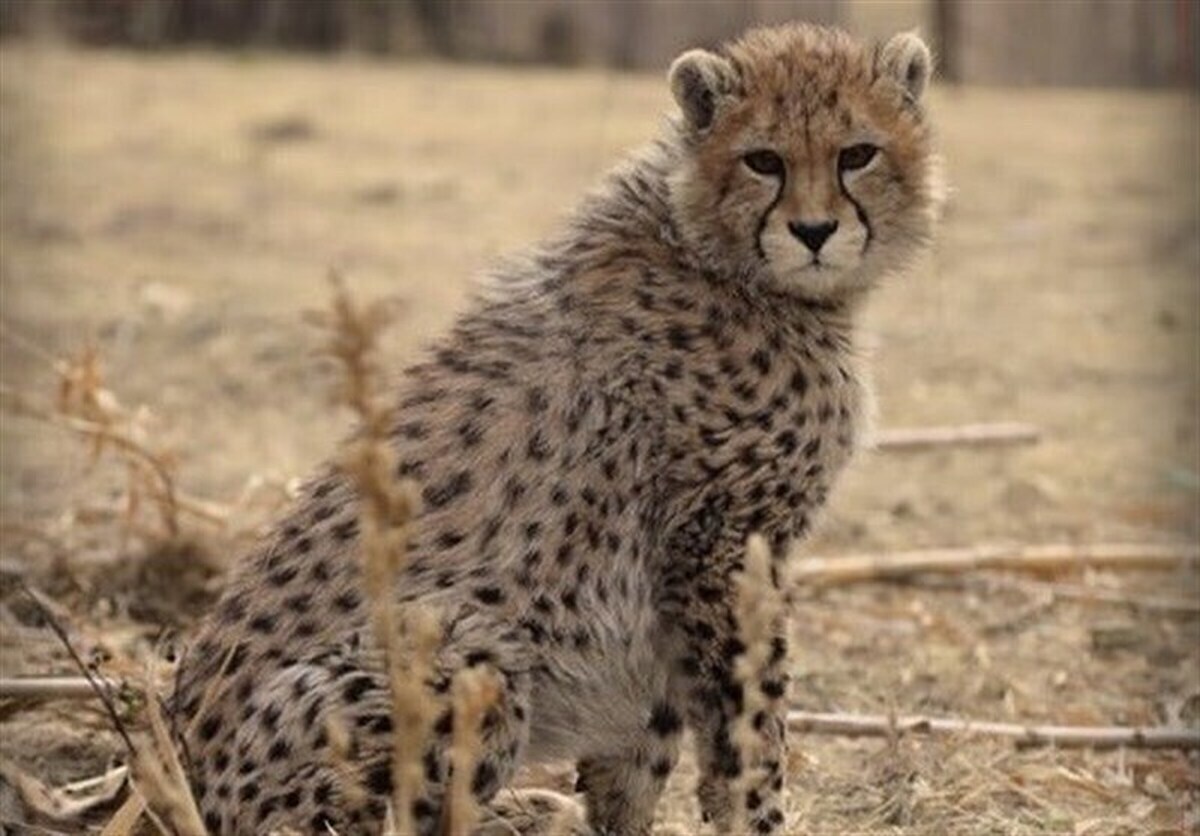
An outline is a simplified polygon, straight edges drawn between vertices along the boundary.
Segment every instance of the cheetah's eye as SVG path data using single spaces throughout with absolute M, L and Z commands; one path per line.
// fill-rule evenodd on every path
M 874 159 L 879 149 L 876 145 L 868 143 L 861 143 L 842 149 L 838 154 L 838 165 L 839 171 L 852 171 L 864 168 Z
M 782 158 L 774 151 L 763 149 L 749 152 L 743 156 L 743 163 L 752 171 L 761 175 L 776 177 L 782 176 L 785 171 L 785 164 Z

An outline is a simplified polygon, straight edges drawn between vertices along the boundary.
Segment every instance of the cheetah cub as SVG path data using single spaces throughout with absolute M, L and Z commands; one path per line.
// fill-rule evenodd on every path
M 394 584 L 395 600 L 432 605 L 445 633 L 427 688 L 441 693 L 462 666 L 488 665 L 503 687 L 483 726 L 483 750 L 470 781 L 477 800 L 496 817 L 532 810 L 500 792 L 521 764 L 557 759 L 574 761 L 587 814 L 577 833 L 648 835 L 660 793 L 678 758 L 683 728 L 693 730 L 700 773 L 699 806 L 718 834 L 732 833 L 734 810 L 744 811 L 758 834 L 783 832 L 785 625 L 779 623 L 762 681 L 742 683 L 731 673 L 741 652 L 733 591 L 749 533 L 760 532 L 772 548 L 777 584 L 790 545 L 803 537 L 856 444 L 868 400 L 855 348 L 855 321 L 865 295 L 880 279 L 904 266 L 930 237 L 938 198 L 930 128 L 922 101 L 932 65 L 926 45 L 908 33 L 872 49 L 833 29 L 793 25 L 752 31 L 714 52 L 691 50 L 673 62 L 668 84 L 680 111 L 659 140 L 612 171 L 555 236 L 497 280 L 398 383 L 392 429 L 399 479 L 415 480 L 424 501 L 412 528 L 409 566 Z M 211 834 L 256 834 L 282 827 L 309 833 L 379 833 L 391 787 L 392 724 L 387 681 L 371 639 L 360 583 L 356 497 L 351 481 L 332 468 L 307 486 L 303 499 L 239 567 L 183 665 L 176 701 L 194 793 Z M 440 832 L 454 715 L 437 718 L 424 763 L 424 789 L 411 810 L 422 836 Z M 751 718 L 760 746 L 735 747 L 729 730 L 745 704 L 743 687 L 759 688 L 772 708 Z M 350 737 L 334 757 L 328 736 L 331 720 Z M 525 821 L 496 832 L 534 832 Z

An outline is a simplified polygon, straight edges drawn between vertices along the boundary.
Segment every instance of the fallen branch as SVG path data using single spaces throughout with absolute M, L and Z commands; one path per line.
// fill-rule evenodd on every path
M 876 450 L 899 451 L 917 450 L 947 446 L 974 446 L 1023 445 L 1037 443 L 1040 439 L 1040 430 L 1034 425 L 1016 422 L 1005 422 L 922 428 L 905 428 L 879 431 L 874 444 Z
M 1103 543 L 1090 545 L 1062 544 L 1014 546 L 992 545 L 952 549 L 941 549 L 836 557 L 815 557 L 799 560 L 792 571 L 792 578 L 795 582 L 812 586 L 830 586 L 862 581 L 898 580 L 925 573 L 955 574 L 984 570 L 1002 570 L 1040 574 L 1049 574 L 1081 569 L 1171 570 L 1200 559 L 1200 543 L 1164 543 L 1122 544 Z
M 788 727 L 792 732 L 832 735 L 847 737 L 889 737 L 905 734 L 958 734 L 1010 738 L 1018 747 L 1053 746 L 1064 748 L 1112 749 L 1122 747 L 1152 749 L 1200 749 L 1200 730 L 1170 727 L 1131 728 L 1126 727 L 1034 726 L 958 719 L 915 716 L 858 715 L 834 713 L 816 713 L 795 710 L 788 712 Z
M 92 699 L 96 697 L 95 686 L 85 678 L 80 676 L 38 676 L 30 677 L 0 678 L 0 699 L 69 700 Z M 113 680 L 97 678 L 97 683 L 115 693 L 120 690 L 122 684 Z

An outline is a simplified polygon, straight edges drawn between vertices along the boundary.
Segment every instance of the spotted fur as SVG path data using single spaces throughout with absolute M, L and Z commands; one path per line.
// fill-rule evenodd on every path
M 554 238 L 498 279 L 402 379 L 396 396 L 392 437 L 402 478 L 419 482 L 423 504 L 409 543 L 412 561 L 393 594 L 439 608 L 446 636 L 430 691 L 444 691 L 455 669 L 489 664 L 503 681 L 503 698 L 484 724 L 484 753 L 471 780 L 478 799 L 489 802 L 522 762 L 575 760 L 593 833 L 646 835 L 686 726 L 696 733 L 704 816 L 728 833 L 735 784 L 759 834 L 783 829 L 785 645 L 782 628 L 762 682 L 739 683 L 731 672 L 740 652 L 731 583 L 751 531 L 768 537 L 780 576 L 789 545 L 805 536 L 861 432 L 868 403 L 853 324 L 866 289 L 906 261 L 929 236 L 937 194 L 930 134 L 920 97 L 929 70 L 928 51 L 914 36 L 902 35 L 874 51 L 831 29 L 791 26 L 751 32 L 717 53 L 687 52 L 672 68 L 671 85 L 682 113 L 660 140 L 613 171 Z M 190 776 L 212 834 L 259 833 L 287 825 L 304 832 L 377 833 L 390 789 L 391 720 L 385 679 L 366 624 L 357 554 L 356 498 L 346 479 L 331 470 L 309 484 L 302 500 L 238 568 L 187 658 L 176 697 Z M 427 790 L 412 809 L 423 835 L 438 831 L 454 717 L 440 716 L 424 759 Z M 762 689 L 775 714 L 753 719 L 765 742 L 760 762 L 745 765 L 729 737 L 747 686 Z M 330 754 L 329 721 L 348 733 L 351 777 L 365 793 L 350 793 Z M 838 228 L 814 251 L 789 225 L 835 222 Z M 866 143 L 878 148 L 869 165 L 847 171 L 837 161 L 845 148 Z M 746 154 L 766 150 L 778 157 L 782 170 L 756 172 Z M 734 782 L 751 765 L 761 783 Z

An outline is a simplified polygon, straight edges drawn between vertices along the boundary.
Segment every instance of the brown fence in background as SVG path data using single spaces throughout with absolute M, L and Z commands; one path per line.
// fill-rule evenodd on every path
M 840 25 L 875 36 L 898 27 L 915 27 L 930 36 L 939 52 L 943 79 L 968 83 L 1154 86 L 1196 83 L 1200 0 L 0 0 L 0 34 L 56 33 L 90 44 L 121 44 L 157 48 L 188 44 L 329 50 L 346 48 L 393 54 L 432 54 L 452 59 L 600 65 L 636 69 L 662 68 L 684 47 L 714 44 L 754 24 L 798 19 Z

